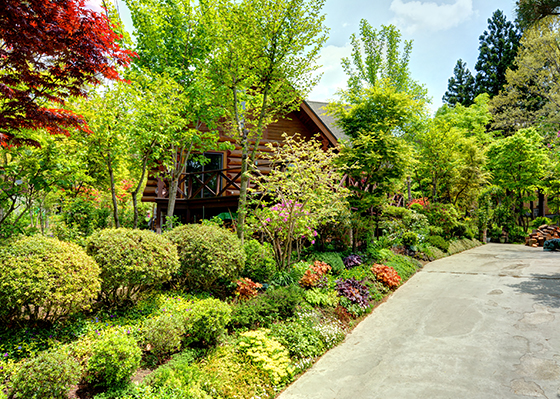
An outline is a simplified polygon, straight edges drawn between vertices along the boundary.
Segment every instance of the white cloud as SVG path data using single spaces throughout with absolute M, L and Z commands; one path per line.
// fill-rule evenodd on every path
M 323 66 L 319 68 L 318 73 L 323 73 L 319 83 L 308 96 L 308 100 L 321 101 L 327 101 L 334 98 L 337 90 L 346 88 L 347 77 L 341 65 L 341 58 L 351 56 L 351 46 L 348 44 L 342 47 L 330 45 L 323 47 L 320 53 L 320 58 L 317 62 Z
M 413 1 L 405 2 L 402 0 L 393 0 L 391 4 L 390 8 L 396 15 L 393 23 L 404 30 L 408 33 L 413 33 L 419 31 L 443 31 L 457 26 L 474 15 L 472 0 L 457 0 L 452 4 L 438 4 L 434 2 L 429 2 Z

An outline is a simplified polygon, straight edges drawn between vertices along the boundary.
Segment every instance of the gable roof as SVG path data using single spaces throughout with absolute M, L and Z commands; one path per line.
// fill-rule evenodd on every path
M 335 137 L 338 142 L 343 141 L 347 141 L 350 139 L 348 137 L 340 127 L 336 125 L 336 120 L 332 115 L 328 114 L 325 107 L 329 104 L 326 102 L 310 101 L 308 100 L 303 102 L 308 106 L 314 114 L 322 123 L 331 134 Z

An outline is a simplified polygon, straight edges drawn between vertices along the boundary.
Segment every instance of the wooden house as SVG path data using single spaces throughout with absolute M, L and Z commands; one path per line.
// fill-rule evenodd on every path
M 206 165 L 194 164 L 189 165 L 189 169 L 181 178 L 175 208 L 175 215 L 179 216 L 183 223 L 195 222 L 201 219 L 207 219 L 224 212 L 236 212 L 238 204 L 240 186 L 241 162 L 241 149 L 237 144 L 235 149 L 226 151 L 216 151 L 204 153 L 209 160 Z M 282 143 L 282 133 L 290 135 L 298 133 L 304 138 L 310 140 L 319 133 L 324 148 L 337 146 L 338 141 L 346 138 L 341 130 L 334 125 L 334 119 L 326 113 L 324 106 L 328 103 L 305 101 L 300 106 L 298 110 L 292 112 L 266 128 L 259 145 L 259 151 L 270 151 L 265 145 L 271 142 Z M 142 197 L 142 202 L 150 202 L 155 204 L 155 219 L 154 228 L 158 231 L 163 223 L 163 218 L 167 211 L 168 197 L 167 181 L 151 173 Z M 229 141 L 235 144 L 233 140 L 221 131 L 219 141 Z M 269 167 L 257 162 L 257 166 L 265 174 Z

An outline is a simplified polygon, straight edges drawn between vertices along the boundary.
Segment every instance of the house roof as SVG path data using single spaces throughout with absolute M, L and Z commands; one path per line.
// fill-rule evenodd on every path
M 325 102 L 311 101 L 307 100 L 305 102 L 311 110 L 320 120 L 328 130 L 336 139 L 338 142 L 343 141 L 347 141 L 350 139 L 348 137 L 339 126 L 336 125 L 336 121 L 334 117 L 326 112 L 326 106 L 329 104 Z

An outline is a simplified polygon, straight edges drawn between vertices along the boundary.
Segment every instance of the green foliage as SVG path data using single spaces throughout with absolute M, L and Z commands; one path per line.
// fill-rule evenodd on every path
M 351 59 L 343 58 L 342 65 L 348 77 L 348 85 L 350 93 L 357 94 L 365 87 L 372 87 L 381 82 L 388 83 L 395 88 L 397 92 L 405 92 L 410 94 L 415 98 L 427 98 L 427 90 L 411 78 L 408 66 L 412 49 L 412 41 L 405 41 L 401 51 L 401 34 L 394 25 L 382 26 L 380 30 L 376 30 L 363 18 L 360 22 L 360 31 L 359 36 L 352 34 L 350 39 L 353 50 Z
M 308 258 L 309 261 L 320 261 L 325 263 L 332 267 L 332 274 L 336 275 L 343 271 L 345 268 L 343 261 L 339 253 L 335 252 L 320 252 L 318 253 L 312 253 Z
M 415 272 L 423 266 L 417 261 L 413 258 L 408 257 L 399 255 L 394 255 L 390 260 L 385 263 L 386 265 L 393 268 L 401 278 L 403 282 L 409 279 Z
M 91 356 L 87 362 L 88 380 L 96 385 L 104 387 L 121 386 L 128 384 L 130 378 L 140 366 L 141 356 L 141 350 L 132 336 L 113 332 L 108 332 L 93 343 Z
M 269 174 L 256 176 L 256 191 L 263 194 L 256 200 L 257 205 L 252 214 L 250 226 L 256 231 L 262 232 L 273 245 L 276 261 L 279 268 L 286 269 L 291 262 L 292 253 L 296 250 L 299 255 L 303 247 L 307 242 L 315 244 L 316 230 L 322 224 L 334 221 L 347 210 L 346 198 L 349 191 L 340 184 L 342 175 L 334 163 L 338 155 L 332 147 L 324 151 L 319 140 L 303 140 L 297 135 L 292 137 L 283 133 L 283 146 L 274 146 L 270 143 L 266 144 L 273 151 L 262 156 L 276 166 L 289 165 L 289 167 L 274 167 Z
M 201 343 L 208 346 L 217 344 L 218 340 L 226 331 L 225 327 L 228 325 L 231 319 L 232 310 L 228 304 L 216 299 L 209 298 L 197 301 L 192 304 L 186 315 L 185 322 L 185 328 L 188 335 L 186 341 L 188 344 L 193 343 Z
M 5 322 L 14 321 L 32 324 L 42 321 L 55 321 L 77 311 L 88 309 L 92 301 L 96 297 L 100 287 L 99 276 L 99 268 L 95 261 L 76 245 L 41 236 L 34 236 L 15 240 L 8 246 L 0 247 L 0 316 Z
M 243 277 L 247 277 L 256 282 L 266 282 L 270 280 L 277 271 L 276 263 L 274 257 L 274 252 L 271 245 L 268 243 L 260 243 L 254 239 L 245 240 L 244 247 L 246 258 L 245 265 L 240 274 Z
M 542 225 L 547 225 L 552 224 L 552 220 L 550 218 L 543 216 L 541 217 L 537 217 L 530 223 L 532 227 L 537 228 Z
M 470 249 L 474 248 L 478 246 L 482 245 L 482 243 L 475 239 L 472 240 L 468 239 L 459 239 L 461 240 L 457 240 L 450 243 L 448 253 L 449 251 L 449 255 L 452 255 Z
M 218 279 L 233 281 L 237 278 L 245 262 L 245 251 L 238 237 L 232 232 L 214 225 L 190 224 L 173 229 L 164 235 L 176 244 L 179 252 L 180 268 L 176 279 L 189 290 L 200 289 L 207 291 L 214 288 Z
M 444 252 L 447 252 L 449 248 L 449 242 L 446 241 L 443 237 L 435 235 L 431 235 L 433 236 L 428 236 L 425 241 L 430 244 L 430 245 L 439 249 Z
M 300 287 L 294 285 L 286 287 L 281 287 L 267 290 L 264 294 L 258 296 L 250 300 L 238 304 L 234 307 L 232 315 L 232 326 L 236 328 L 247 328 L 268 327 L 275 321 L 288 319 L 294 315 L 298 306 L 302 302 L 304 293 Z
M 104 300 L 111 304 L 115 304 L 125 301 L 136 300 L 138 294 L 148 291 L 171 279 L 172 275 L 178 270 L 179 265 L 176 246 L 166 238 L 151 231 L 120 228 L 121 229 L 106 229 L 97 232 L 89 238 L 86 249 L 87 253 L 93 257 L 101 267 L 102 288 L 101 290 Z
M 434 203 L 424 209 L 424 213 L 428 219 L 431 226 L 434 226 L 442 229 L 443 233 L 446 238 L 451 238 L 454 230 L 459 222 L 458 221 L 458 213 L 456 208 L 451 204 Z
M 66 399 L 72 386 L 78 383 L 81 377 L 81 368 L 77 361 L 61 350 L 53 352 L 44 352 L 36 357 L 26 360 L 18 369 L 11 382 L 10 397 L 22 398 L 53 399 Z
M 497 95 L 506 83 L 506 72 L 513 64 L 521 36 L 520 31 L 514 23 L 507 21 L 506 17 L 501 10 L 496 10 L 488 21 L 488 29 L 484 31 L 480 38 L 479 55 L 475 68 L 477 72 L 476 79 L 476 94 L 487 93 L 491 96 Z
M 305 298 L 309 304 L 315 307 L 335 307 L 338 305 L 339 299 L 336 291 L 320 288 L 314 288 L 305 291 Z
M 446 256 L 446 253 L 434 246 L 429 245 L 422 248 L 422 252 L 427 256 L 429 260 L 435 260 L 443 258 Z
M 442 101 L 452 106 L 459 104 L 467 107 L 473 104 L 475 95 L 475 82 L 474 78 L 464 62 L 460 59 L 459 59 L 454 69 L 454 76 L 448 79 L 448 89 L 444 95 Z
M 407 246 L 408 247 L 416 245 L 418 241 L 418 235 L 414 232 L 405 232 L 402 236 L 401 240 L 402 240 L 403 245 Z
M 77 197 L 66 202 L 63 207 L 63 215 L 66 226 L 71 229 L 74 229 L 81 234 L 86 237 L 90 236 L 95 230 L 106 227 L 106 223 L 108 212 L 103 208 L 96 206 L 96 202 L 82 196 L 77 196 Z M 65 237 L 57 237 L 62 240 Z
M 157 359 L 157 363 L 162 363 L 165 359 L 167 355 L 174 353 L 180 350 L 182 341 L 186 332 L 184 320 L 176 314 L 167 313 L 147 320 L 144 324 L 142 330 L 141 342 L 143 349 L 154 355 Z
M 290 361 L 289 352 L 277 341 L 268 337 L 269 330 L 263 329 L 245 332 L 240 334 L 237 346 L 239 351 L 248 358 L 251 362 L 270 375 L 271 380 L 274 385 L 278 385 L 288 382 L 294 374 L 294 368 Z

